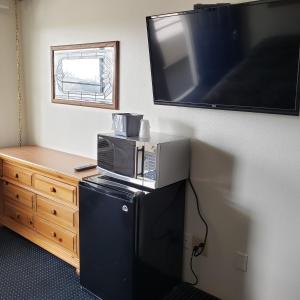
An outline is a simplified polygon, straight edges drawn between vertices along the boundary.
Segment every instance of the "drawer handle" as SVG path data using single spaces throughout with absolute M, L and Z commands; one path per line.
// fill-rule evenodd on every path
M 32 225 L 33 223 L 32 219 L 31 221 L 30 219 L 29 224 Z
M 51 187 L 50 190 L 52 193 L 56 193 L 56 191 L 55 187 Z
M 21 215 L 20 217 L 20 214 L 16 214 L 16 218 L 19 219 L 20 219 Z
M 17 194 L 16 193 L 16 198 L 19 199 L 19 195 Z
M 18 173 L 16 173 L 15 176 L 16 179 L 20 178 L 19 177 Z
M 58 235 L 54 232 L 51 233 L 52 237 L 54 237 L 54 238 Z
M 52 215 L 57 215 L 57 211 L 54 209 L 52 209 L 51 212 Z
M 59 238 L 59 242 L 63 242 L 62 238 Z

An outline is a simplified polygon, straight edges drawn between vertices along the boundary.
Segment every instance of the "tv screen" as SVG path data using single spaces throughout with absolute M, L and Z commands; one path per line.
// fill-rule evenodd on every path
M 283 1 L 261 1 L 230 5 L 203 6 L 196 10 L 157 16 L 147 17 L 147 24 L 154 102 L 156 104 L 251 111 L 295 115 L 299 115 L 299 89 L 300 1 L 281 0 Z

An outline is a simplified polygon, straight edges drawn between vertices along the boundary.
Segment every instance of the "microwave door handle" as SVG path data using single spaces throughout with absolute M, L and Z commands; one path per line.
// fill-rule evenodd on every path
M 141 172 L 141 176 L 144 177 L 144 168 L 145 154 L 145 148 L 143 145 L 142 150 L 142 157 Z
M 144 175 L 144 161 L 145 153 L 144 146 L 140 147 L 142 148 L 137 148 L 137 155 L 136 172 L 136 177 L 141 176 L 143 177 Z M 139 172 L 140 170 L 140 174 Z

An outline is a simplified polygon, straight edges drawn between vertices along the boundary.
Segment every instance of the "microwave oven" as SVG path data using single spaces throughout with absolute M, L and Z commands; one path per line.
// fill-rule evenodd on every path
M 118 179 L 147 187 L 153 189 L 162 187 L 189 178 L 190 152 L 190 143 L 189 139 L 183 137 L 179 137 L 162 134 L 158 134 L 152 133 L 150 139 L 141 139 L 138 137 L 127 137 L 117 136 L 113 134 L 98 134 L 98 151 L 97 155 L 98 167 L 101 173 Z

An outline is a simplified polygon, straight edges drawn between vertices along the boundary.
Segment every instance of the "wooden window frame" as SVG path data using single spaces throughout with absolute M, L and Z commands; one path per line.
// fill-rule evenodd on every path
M 91 107 L 106 109 L 119 110 L 119 47 L 119 41 L 108 41 L 110 42 L 87 43 L 83 44 L 79 44 L 56 46 L 50 46 L 51 52 L 51 100 L 52 103 L 61 104 Z M 105 47 L 114 47 L 114 84 L 112 94 L 112 104 L 101 103 L 97 103 L 85 101 L 75 100 L 77 99 L 71 100 L 57 99 L 55 96 L 55 82 L 54 61 L 54 57 L 55 51 L 64 50 L 75 50 L 97 48 L 102 48 Z

